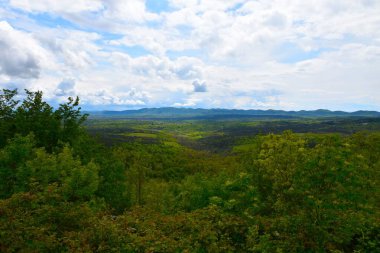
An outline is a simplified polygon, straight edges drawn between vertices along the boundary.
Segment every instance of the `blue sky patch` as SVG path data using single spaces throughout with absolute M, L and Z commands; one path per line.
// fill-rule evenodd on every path
M 171 9 L 167 0 L 146 0 L 146 6 L 147 10 L 154 13 L 158 13 L 170 11 Z
M 149 54 L 149 51 L 147 50 L 143 47 L 138 45 L 134 46 L 130 46 L 120 45 L 122 46 L 118 46 L 118 49 L 123 51 L 124 52 L 128 54 L 132 57 L 137 57 L 144 56 Z
M 78 26 L 63 18 L 58 16 L 54 16 L 46 13 L 40 13 L 36 14 L 29 14 L 28 16 L 32 19 L 34 20 L 40 25 L 52 28 L 61 28 L 78 29 Z
M 315 50 L 305 51 L 297 45 L 293 43 L 287 42 L 284 43 L 274 50 L 274 55 L 276 58 L 280 63 L 291 64 L 296 63 L 302 61 L 313 59 L 319 57 L 322 52 L 328 51 L 328 49 L 321 49 Z

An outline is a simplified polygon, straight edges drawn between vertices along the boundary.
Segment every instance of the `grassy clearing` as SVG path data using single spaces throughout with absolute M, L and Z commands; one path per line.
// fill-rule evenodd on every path
M 165 141 L 163 142 L 164 144 L 165 145 L 173 147 L 178 148 L 182 147 L 180 144 L 174 141 Z
M 131 137 L 147 138 L 155 138 L 153 139 L 157 138 L 157 134 L 151 133 L 126 133 L 128 134 L 123 134 L 124 136 Z
M 240 144 L 242 145 L 237 145 L 233 147 L 232 151 L 236 153 L 243 152 L 251 150 L 254 146 L 254 144 Z

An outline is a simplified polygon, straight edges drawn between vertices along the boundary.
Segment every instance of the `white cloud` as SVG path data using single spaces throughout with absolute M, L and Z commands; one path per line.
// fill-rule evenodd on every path
M 64 79 L 59 83 L 55 92 L 55 95 L 58 96 L 73 96 L 75 92 L 74 90 L 75 86 L 75 80 L 73 79 Z
M 373 0 L 340 0 L 334 1 L 272 0 L 255 1 L 245 0 L 168 0 L 169 9 L 159 14 L 147 9 L 143 0 L 120 1 L 76 0 L 49 1 L 45 0 L 13 0 L 0 5 L 0 16 L 7 21 L 0 22 L 0 82 L 26 83 L 26 86 L 43 89 L 50 97 L 60 94 L 78 93 L 86 104 L 142 107 L 175 105 L 184 106 L 247 108 L 314 109 L 321 107 L 333 109 L 346 109 L 348 105 L 380 109 L 380 78 L 379 74 L 380 64 L 380 2 Z M 73 88 L 56 87 L 61 81 L 76 80 Z M 200 82 L 192 86 L 192 80 L 207 80 L 207 85 Z M 28 15 L 31 13 L 46 13 L 47 15 Z M 59 23 L 62 19 L 67 20 L 69 24 Z M 279 94 L 271 94 L 274 89 Z M 193 92 L 203 90 L 208 92 Z
M 38 78 L 43 67 L 47 67 L 50 63 L 50 56 L 47 50 L 46 50 L 29 34 L 15 29 L 5 21 L 0 21 L 0 74 L 2 74 L 10 77 L 23 78 Z
M 105 90 L 101 90 L 94 93 L 81 93 L 84 97 L 83 104 L 99 105 L 107 105 L 138 106 L 142 106 L 146 104 L 145 102 L 148 97 L 144 92 L 138 92 L 132 88 L 130 91 L 115 95 Z
M 192 100 L 188 101 L 187 101 L 183 103 L 175 102 L 177 103 L 172 104 L 172 106 L 177 107 L 192 107 L 196 105 L 196 101 L 190 101 Z
M 62 62 L 67 66 L 76 69 L 80 69 L 88 67 L 95 64 L 95 58 L 99 55 L 98 51 L 100 51 L 100 47 L 96 45 L 95 41 L 101 38 L 98 34 L 94 33 L 74 30 L 64 29 L 44 29 L 41 34 L 35 36 L 44 46 L 54 54 L 58 61 Z
M 85 11 L 95 11 L 99 10 L 103 8 L 102 1 L 98 0 L 61 0 L 57 1 L 45 0 L 10 0 L 10 5 L 17 8 L 22 9 L 29 12 L 56 12 L 77 13 Z
M 169 3 L 172 7 L 177 8 L 189 8 L 194 9 L 198 11 L 215 10 L 225 11 L 232 8 L 237 6 L 237 5 L 248 1 L 246 0 L 194 0 L 169 0 Z
M 202 78 L 202 68 L 204 67 L 204 63 L 200 60 L 196 58 L 192 57 L 180 57 L 174 60 L 170 60 L 169 58 L 165 57 L 159 57 L 151 55 L 132 58 L 128 54 L 120 53 L 111 53 L 111 60 L 115 67 L 120 67 L 125 70 L 130 71 L 131 74 L 140 75 L 156 79 L 161 79 L 168 80 L 175 79 L 186 80 L 198 78 Z
M 103 1 L 105 8 L 104 17 L 111 19 L 117 19 L 132 22 L 138 23 L 142 23 L 146 21 L 156 21 L 160 19 L 160 16 L 156 14 L 148 12 L 146 9 L 144 0 L 130 0 L 126 1 L 114 0 Z
M 201 81 L 195 80 L 192 84 L 194 88 L 194 92 L 207 92 L 207 86 L 205 81 L 199 82 Z

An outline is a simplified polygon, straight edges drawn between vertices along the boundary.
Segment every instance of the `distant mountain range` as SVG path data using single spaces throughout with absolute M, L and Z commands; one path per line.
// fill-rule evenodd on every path
M 90 111 L 86 112 L 92 117 L 97 118 L 109 117 L 116 118 L 122 118 L 163 119 L 212 119 L 235 118 L 300 118 L 331 117 L 380 117 L 380 112 L 374 111 L 358 111 L 354 112 L 332 111 L 323 109 L 308 111 L 304 110 L 298 111 L 268 110 L 252 110 L 230 109 L 202 109 L 165 107 L 161 108 L 147 108 L 135 110 L 113 111 Z

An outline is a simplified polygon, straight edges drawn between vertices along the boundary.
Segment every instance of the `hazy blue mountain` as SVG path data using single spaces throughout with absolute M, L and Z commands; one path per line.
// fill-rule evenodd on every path
M 175 118 L 184 119 L 212 119 L 235 118 L 286 118 L 319 117 L 380 117 L 380 112 L 374 111 L 358 111 L 354 112 L 332 111 L 323 109 L 308 111 L 303 110 L 299 111 L 268 110 L 248 110 L 226 109 L 203 109 L 199 108 L 195 109 L 189 108 L 183 108 L 166 107 L 162 108 L 146 108 L 135 110 L 113 111 L 89 111 L 90 117 L 101 117 L 124 118 L 154 118 L 177 119 Z

